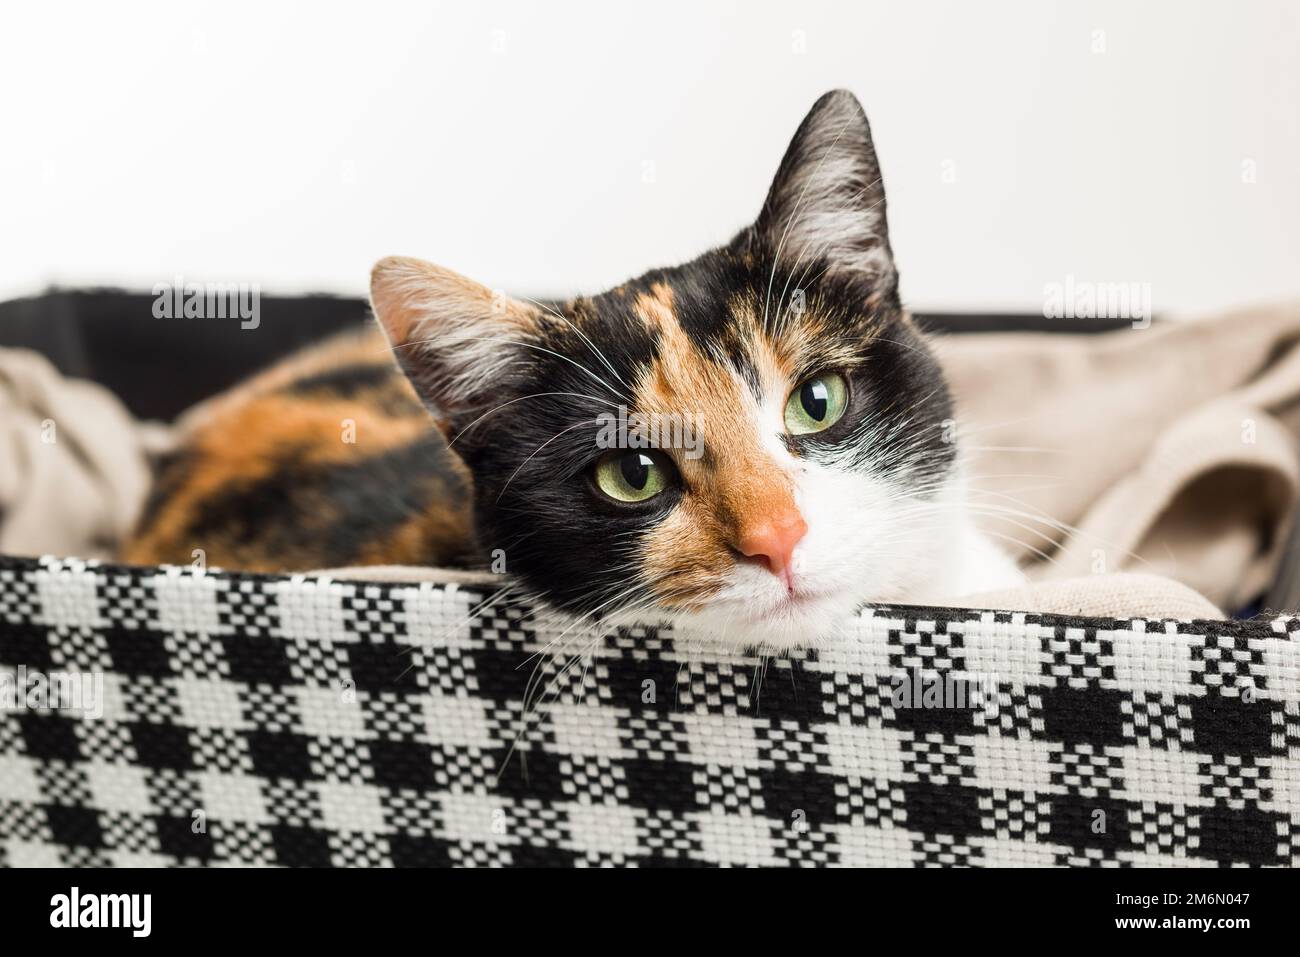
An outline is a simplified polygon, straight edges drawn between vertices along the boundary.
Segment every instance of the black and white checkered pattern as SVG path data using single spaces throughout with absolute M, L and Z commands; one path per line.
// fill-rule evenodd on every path
M 126 568 L 67 560 L 0 559 L 0 671 L 87 672 L 103 675 L 102 717 L 25 706 L 0 712 L 0 863 L 11 865 L 256 864 L 362 866 L 391 865 L 1292 865 L 1300 863 L 1300 649 L 1295 618 L 1247 623 L 1080 620 L 1041 615 L 882 607 L 865 611 L 853 634 L 826 649 L 762 661 L 741 654 L 687 650 L 682 636 L 651 628 L 586 633 L 567 653 L 547 650 L 556 632 L 524 606 L 489 599 L 491 589 Z M 900 697 L 901 679 L 941 691 L 966 681 L 983 695 L 957 704 Z

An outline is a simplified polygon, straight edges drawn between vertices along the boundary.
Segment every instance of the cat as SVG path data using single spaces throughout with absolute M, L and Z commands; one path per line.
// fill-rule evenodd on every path
M 371 301 L 378 328 L 335 339 L 271 369 L 208 407 L 160 472 L 137 532 L 121 554 L 132 563 L 188 563 L 196 547 L 220 567 L 278 572 L 364 564 L 475 565 L 499 558 L 519 585 L 559 611 L 593 618 L 665 620 L 751 646 L 781 649 L 823 641 L 866 602 L 930 602 L 1021 582 L 1013 561 L 976 529 L 965 506 L 959 451 L 951 433 L 952 402 L 938 362 L 901 303 L 887 225 L 884 187 L 865 112 L 851 92 L 833 90 L 817 101 L 796 132 L 755 221 L 726 244 L 680 266 L 653 270 L 598 295 L 550 303 L 509 297 L 439 266 L 408 258 L 384 258 L 371 272 Z M 678 426 L 649 432 L 626 423 L 651 419 Z

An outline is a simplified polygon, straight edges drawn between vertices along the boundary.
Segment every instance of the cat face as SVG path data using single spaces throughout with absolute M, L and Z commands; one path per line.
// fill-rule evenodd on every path
M 781 647 L 817 639 L 867 600 L 905 600 L 932 571 L 923 560 L 945 518 L 955 450 L 943 435 L 951 404 L 935 359 L 901 307 L 887 232 L 884 193 L 866 118 L 852 95 L 838 90 L 819 100 L 794 137 L 756 222 L 724 246 L 676 268 L 655 270 L 599 295 L 554 304 L 511 299 L 438 267 L 407 259 L 384 259 L 372 276 L 372 303 L 402 366 L 475 479 L 477 528 L 485 550 L 501 549 L 507 569 L 554 606 L 583 615 L 691 619 L 742 643 Z

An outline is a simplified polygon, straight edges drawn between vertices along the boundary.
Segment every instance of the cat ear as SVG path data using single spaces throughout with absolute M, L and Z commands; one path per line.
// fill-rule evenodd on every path
M 888 237 L 884 188 L 866 115 L 854 95 L 842 89 L 824 94 L 813 106 L 794 136 L 781 163 L 755 227 L 771 253 L 788 264 L 825 260 L 828 273 L 860 274 L 872 280 L 881 295 L 895 291 L 897 278 Z
M 397 361 L 425 403 L 443 425 L 475 410 L 500 392 L 500 379 L 523 349 L 522 345 L 536 325 L 537 310 L 453 272 L 414 258 L 388 257 L 377 263 L 371 272 L 371 306 L 393 349 Z

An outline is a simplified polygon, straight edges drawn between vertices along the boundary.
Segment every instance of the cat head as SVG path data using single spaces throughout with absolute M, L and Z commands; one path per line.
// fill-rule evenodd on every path
M 853 95 L 839 90 L 821 97 L 796 132 L 755 222 L 727 244 L 678 267 L 651 271 L 602 294 L 549 304 L 511 298 L 436 266 L 403 257 L 381 260 L 372 274 L 372 305 L 403 369 L 474 476 L 477 524 L 484 550 L 500 549 L 508 570 L 557 608 L 581 614 L 694 620 L 739 642 L 777 648 L 816 640 L 869 600 L 905 600 L 938 572 L 919 557 L 938 546 L 955 451 L 943 432 L 951 404 L 939 367 L 902 306 L 888 232 L 884 188 L 866 117 Z

